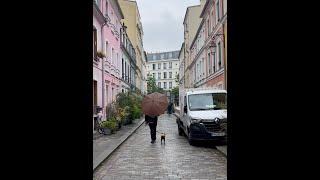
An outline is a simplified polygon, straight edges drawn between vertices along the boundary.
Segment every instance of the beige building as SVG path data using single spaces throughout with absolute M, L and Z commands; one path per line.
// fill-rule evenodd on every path
M 185 67 L 184 74 L 184 87 L 189 88 L 191 87 L 191 79 L 192 81 L 191 72 L 189 68 L 188 68 L 191 63 L 190 52 L 190 46 L 196 34 L 201 21 L 200 14 L 204 5 L 206 1 L 207 0 L 200 0 L 200 5 L 192 6 L 188 7 L 186 11 L 183 23 L 184 27 L 184 57 L 185 55 L 184 62 L 184 69 Z
M 137 67 L 136 82 L 136 86 L 142 93 L 146 93 L 146 79 L 145 75 L 146 69 L 143 44 L 143 30 L 141 22 L 141 19 L 137 3 L 136 1 L 124 0 L 118 0 L 119 3 L 121 8 L 124 15 L 124 19 L 122 21 L 127 28 L 127 32 L 128 36 L 131 41 L 136 53 L 136 63 Z

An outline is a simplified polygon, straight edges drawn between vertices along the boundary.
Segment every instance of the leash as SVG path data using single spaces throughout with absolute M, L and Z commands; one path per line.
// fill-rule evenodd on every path
M 157 131 L 155 132 L 159 132 L 157 133 L 162 134 L 161 132 Z M 164 132 L 163 134 L 165 134 Z

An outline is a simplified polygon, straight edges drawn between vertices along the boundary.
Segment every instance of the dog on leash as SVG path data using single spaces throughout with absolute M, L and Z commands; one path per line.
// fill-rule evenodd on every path
M 163 140 L 165 145 L 165 133 L 161 133 L 161 145 Z

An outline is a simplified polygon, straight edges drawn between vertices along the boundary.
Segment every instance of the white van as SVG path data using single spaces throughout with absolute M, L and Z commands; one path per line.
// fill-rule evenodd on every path
M 216 140 L 221 142 L 226 140 L 227 132 L 227 90 L 204 89 L 200 89 L 196 88 L 194 89 L 187 89 L 179 92 L 180 102 L 180 113 L 177 117 L 177 120 L 179 135 L 183 135 L 183 133 L 187 135 L 190 145 L 192 145 L 194 141 L 203 140 Z

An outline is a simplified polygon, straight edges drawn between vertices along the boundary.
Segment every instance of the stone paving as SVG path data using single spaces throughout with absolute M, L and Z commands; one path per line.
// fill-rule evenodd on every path
M 150 144 L 150 131 L 148 126 L 143 125 L 128 139 L 104 162 L 94 171 L 93 179 L 97 180 L 128 179 L 164 179 L 168 180 L 175 179 L 210 179 L 223 180 L 227 179 L 227 158 L 213 146 L 205 145 L 190 146 L 186 137 L 178 135 L 176 122 L 174 116 L 165 114 L 159 117 L 157 131 L 166 133 L 166 144 L 160 144 L 160 134 L 157 134 L 157 140 L 155 144 Z
M 96 135 L 94 135 L 93 144 L 93 167 L 94 169 L 107 157 L 123 142 L 125 141 L 140 124 L 144 122 L 144 119 L 135 119 L 132 124 L 120 127 L 122 128 L 114 134 L 108 135 L 100 135 L 96 133 Z

